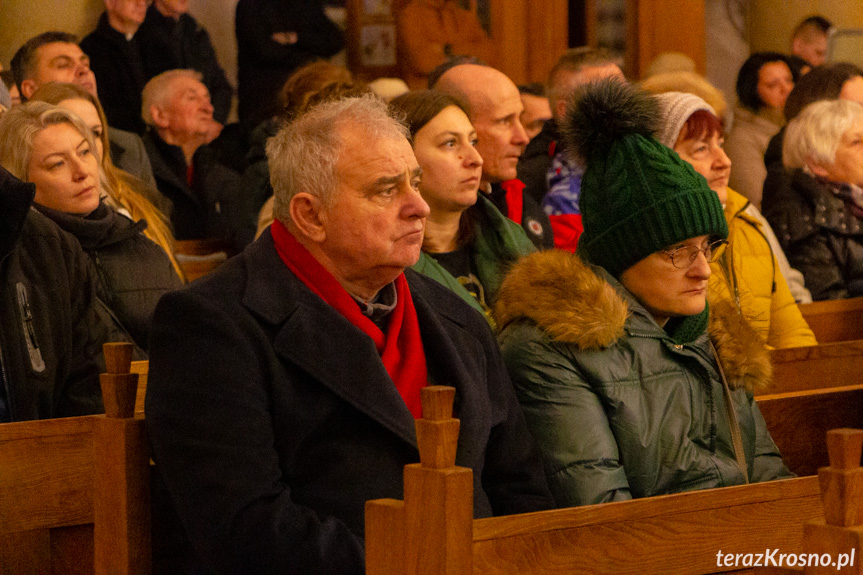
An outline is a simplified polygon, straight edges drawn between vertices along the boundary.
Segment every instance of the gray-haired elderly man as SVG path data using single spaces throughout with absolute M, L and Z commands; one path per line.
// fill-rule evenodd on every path
M 178 69 L 164 72 L 149 80 L 142 93 L 142 118 L 150 128 L 143 138 L 153 169 L 159 191 L 172 202 L 171 222 L 175 236 L 179 240 L 202 239 L 217 239 L 230 244 L 239 251 L 251 240 L 253 230 L 244 230 L 242 217 L 244 200 L 241 190 L 241 176 L 220 162 L 216 150 L 209 146 L 214 109 L 200 73 L 190 69 Z
M 487 320 L 437 283 L 405 269 L 418 260 L 428 208 L 417 190 L 420 171 L 403 126 L 388 115 L 384 104 L 373 97 L 358 97 L 320 105 L 282 129 L 268 144 L 277 221 L 253 244 L 206 279 L 163 298 L 154 317 L 147 410 L 155 461 L 195 550 L 207 568 L 218 573 L 364 573 L 363 510 L 366 499 L 402 498 L 402 466 L 419 460 L 413 420 L 420 416 L 419 389 L 430 383 L 455 386 L 457 415 L 461 420 L 457 464 L 474 469 L 474 505 L 476 517 L 548 509 L 552 502 L 533 441 L 529 436 Z

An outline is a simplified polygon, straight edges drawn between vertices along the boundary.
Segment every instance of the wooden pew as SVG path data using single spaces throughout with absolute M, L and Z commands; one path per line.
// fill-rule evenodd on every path
M 819 343 L 825 343 L 863 339 L 863 298 L 851 298 L 842 300 L 828 300 L 799 305 L 800 311 L 814 333 Z
M 133 419 L 136 375 L 129 375 L 130 345 L 120 344 L 124 350 L 119 357 L 113 349 L 105 349 L 109 373 L 101 376 L 106 415 L 0 424 L 0 573 L 6 575 L 83 573 L 145 575 L 150 572 L 149 453 L 143 419 Z
M 717 552 L 743 553 L 777 547 L 790 554 L 802 551 L 802 522 L 823 518 L 817 477 L 810 477 L 513 516 L 473 520 L 471 470 L 453 466 L 458 428 L 457 420 L 451 419 L 453 389 L 429 387 L 423 390 L 423 419 L 416 421 L 421 463 L 405 466 L 405 501 L 387 500 L 369 501 L 366 505 L 366 565 L 368 575 L 498 574 L 651 573 L 701 574 L 732 570 L 717 565 Z
M 213 239 L 201 239 L 199 240 L 178 240 L 175 245 L 175 256 L 188 282 L 193 281 L 213 271 L 234 254 L 232 249 L 224 241 Z
M 148 360 L 143 360 L 139 361 L 132 361 L 130 367 L 130 373 L 138 374 L 137 392 L 134 412 L 136 417 L 143 417 L 144 413 L 149 366 Z
M 863 384 L 840 387 L 788 392 L 757 397 L 756 400 L 771 434 L 789 468 L 798 475 L 807 476 L 816 474 L 819 468 L 828 464 L 828 455 L 825 437 L 828 430 L 845 427 L 863 428 Z
M 836 429 L 830 431 L 826 437 L 829 453 L 829 465 L 818 470 L 824 514 L 823 520 L 810 520 L 803 525 L 803 556 L 793 561 L 795 567 L 789 567 L 790 561 L 781 565 L 772 565 L 768 568 L 756 569 L 756 573 L 764 575 L 780 575 L 856 574 L 863 573 L 863 501 L 860 496 L 863 492 L 863 468 L 859 465 L 863 454 L 863 429 Z
M 774 350 L 770 352 L 774 370 L 773 384 L 770 389 L 758 393 L 774 395 L 778 393 L 840 387 L 838 386 L 863 384 L 863 340 L 853 340 L 803 347 Z

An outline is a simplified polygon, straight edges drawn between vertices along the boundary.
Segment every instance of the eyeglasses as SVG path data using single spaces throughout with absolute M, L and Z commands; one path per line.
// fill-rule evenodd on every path
M 677 269 L 685 269 L 692 265 L 699 253 L 703 253 L 708 263 L 715 262 L 723 253 L 727 244 L 727 240 L 718 240 L 711 243 L 703 249 L 692 245 L 686 245 L 670 251 L 666 250 L 659 250 L 671 257 L 672 263 Z

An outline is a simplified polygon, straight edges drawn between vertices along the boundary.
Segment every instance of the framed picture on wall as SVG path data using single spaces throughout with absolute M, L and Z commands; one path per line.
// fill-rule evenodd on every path
M 362 26 L 360 33 L 360 62 L 363 67 L 384 67 L 396 65 L 396 32 L 394 24 L 373 24 Z

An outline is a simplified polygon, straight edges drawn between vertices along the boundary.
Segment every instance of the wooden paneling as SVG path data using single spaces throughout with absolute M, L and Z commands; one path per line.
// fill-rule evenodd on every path
M 652 60 L 662 52 L 675 51 L 685 53 L 695 61 L 697 71 L 704 74 L 705 65 L 704 3 L 690 0 L 629 0 L 627 8 L 627 24 L 628 30 L 626 67 L 636 79 L 640 79 Z

